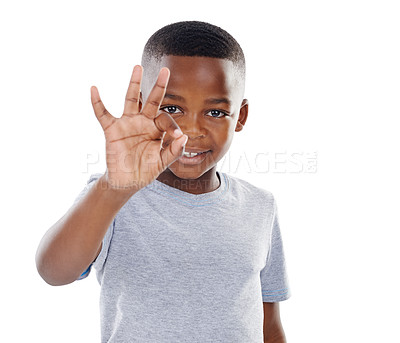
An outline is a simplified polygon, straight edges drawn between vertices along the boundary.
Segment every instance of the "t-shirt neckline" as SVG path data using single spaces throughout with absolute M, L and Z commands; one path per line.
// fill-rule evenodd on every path
M 217 175 L 220 180 L 220 184 L 218 188 L 210 192 L 197 194 L 193 194 L 173 187 L 163 183 L 156 179 L 146 187 L 161 194 L 175 198 L 178 200 L 182 200 L 189 203 L 202 203 L 212 201 L 224 195 L 229 187 L 229 182 L 226 174 L 222 172 L 216 171 Z

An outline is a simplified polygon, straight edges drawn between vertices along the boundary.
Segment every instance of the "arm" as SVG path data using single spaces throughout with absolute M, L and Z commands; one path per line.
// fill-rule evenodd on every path
M 91 87 L 91 101 L 96 116 L 105 134 L 107 171 L 93 186 L 79 202 L 70 208 L 68 212 L 46 232 L 38 247 L 36 255 L 36 265 L 39 273 L 44 280 L 51 285 L 63 285 L 75 281 L 97 257 L 101 250 L 102 241 L 114 217 L 132 195 L 155 179 L 169 165 L 182 155 L 184 146 L 188 137 L 182 133 L 179 127 L 169 114 L 158 111 L 164 96 L 169 78 L 169 71 L 166 67 L 161 69 L 155 85 L 142 109 L 140 88 L 143 71 L 141 66 L 136 66 L 133 70 L 125 101 L 124 113 L 120 119 L 112 116 L 103 105 L 96 87 Z
M 71 207 L 66 214 L 51 227 L 46 233 L 39 244 L 36 255 L 36 263 L 38 271 L 42 278 L 50 285 L 63 285 L 74 282 L 81 274 L 96 258 L 100 252 L 103 238 L 114 217 L 120 209 L 133 194 L 133 191 L 117 190 L 109 187 L 104 174 L 93 186 L 78 203 Z
M 286 340 L 285 336 L 280 319 L 279 302 L 271 303 L 263 302 L 264 314 L 264 324 L 263 328 L 264 334 L 264 343 L 286 343 Z

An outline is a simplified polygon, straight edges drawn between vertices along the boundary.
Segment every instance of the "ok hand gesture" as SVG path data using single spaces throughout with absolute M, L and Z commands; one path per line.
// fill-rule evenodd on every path
M 133 70 L 126 96 L 123 115 L 119 118 L 114 117 L 108 112 L 100 98 L 97 88 L 93 86 L 91 90 L 91 100 L 95 114 L 103 129 L 106 141 L 106 162 L 107 166 L 106 179 L 109 185 L 113 188 L 137 191 L 153 181 L 172 163 L 182 155 L 188 137 L 182 133 L 178 125 L 168 113 L 162 112 L 158 115 L 159 107 L 163 100 L 168 82 L 170 73 L 169 68 L 162 68 L 145 104 L 142 109 L 139 102 L 143 69 L 138 64 Z M 166 135 L 170 136 L 168 140 L 164 139 Z

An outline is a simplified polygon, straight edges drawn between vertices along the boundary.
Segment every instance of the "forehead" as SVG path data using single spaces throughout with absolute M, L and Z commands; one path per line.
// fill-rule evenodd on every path
M 237 70 L 232 61 L 224 59 L 205 57 L 199 57 L 177 56 L 167 55 L 162 57 L 161 61 L 157 63 L 153 63 L 147 67 L 151 69 L 150 74 L 154 81 L 161 67 L 168 67 L 171 73 L 167 89 L 168 92 L 178 93 L 183 92 L 194 92 L 199 95 L 206 93 L 216 95 L 228 97 L 233 101 L 240 95 L 240 82 Z

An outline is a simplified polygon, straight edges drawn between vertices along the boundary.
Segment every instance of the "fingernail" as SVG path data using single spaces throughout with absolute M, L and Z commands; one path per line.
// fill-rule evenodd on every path
M 183 135 L 183 132 L 179 129 L 175 129 L 174 131 L 174 135 L 175 137 L 179 137 Z

